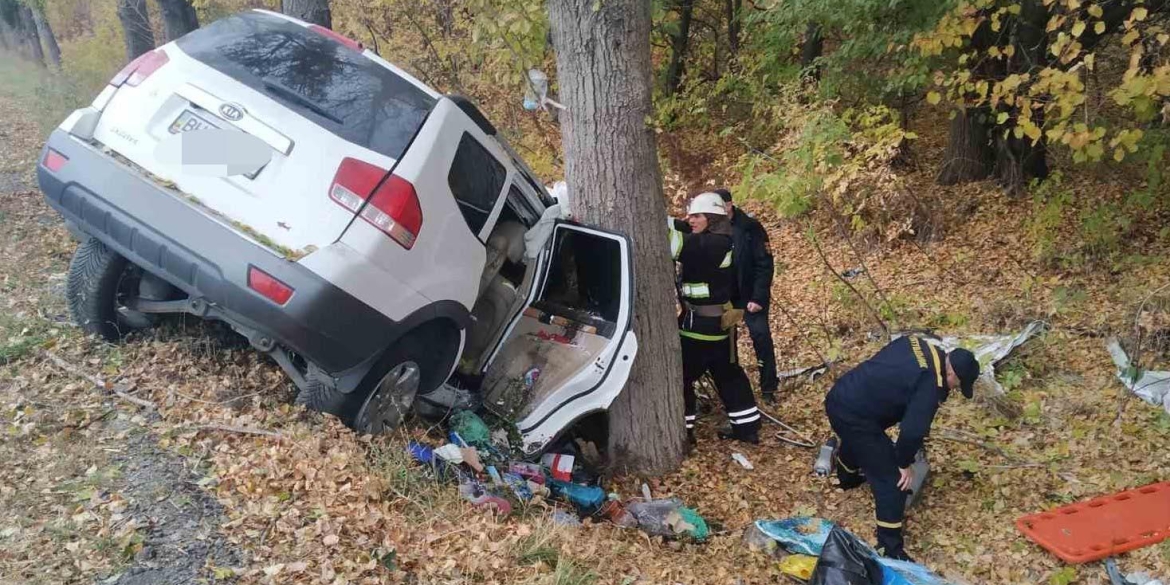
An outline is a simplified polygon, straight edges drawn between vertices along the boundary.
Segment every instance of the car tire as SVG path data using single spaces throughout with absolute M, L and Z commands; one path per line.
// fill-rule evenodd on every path
M 356 432 L 364 434 L 380 434 L 391 432 L 411 415 L 415 397 L 432 391 L 440 386 L 447 372 L 440 369 L 450 360 L 438 359 L 443 352 L 435 352 L 432 337 L 424 333 L 407 334 L 384 353 L 375 367 L 358 388 L 348 393 L 340 392 L 328 379 L 328 374 L 313 364 L 309 365 L 305 378 L 305 386 L 298 394 L 296 402 L 310 409 L 335 415 Z
M 154 322 L 152 316 L 128 310 L 120 304 L 127 295 L 137 295 L 142 270 L 95 238 L 90 237 L 79 244 L 70 264 L 67 281 L 66 294 L 71 318 L 87 333 L 95 334 L 107 341 L 117 341 L 131 331 L 151 326 Z

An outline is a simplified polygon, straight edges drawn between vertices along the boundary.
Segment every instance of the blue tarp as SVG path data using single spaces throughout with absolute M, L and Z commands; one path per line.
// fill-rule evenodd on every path
M 822 549 L 834 525 L 831 521 L 819 518 L 802 516 L 779 520 L 756 520 L 755 525 L 762 533 L 775 540 L 789 552 L 793 554 L 803 554 L 819 557 Z M 873 555 L 883 567 L 883 585 L 950 585 L 950 583 L 934 574 L 924 566 L 914 563 L 899 561 L 879 556 L 876 551 L 870 550 Z

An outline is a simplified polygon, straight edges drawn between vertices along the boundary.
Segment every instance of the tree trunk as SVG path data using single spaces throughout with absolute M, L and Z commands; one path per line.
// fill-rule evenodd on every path
M 740 43 L 741 17 L 740 13 L 742 0 L 725 0 L 725 6 L 727 22 L 727 28 L 729 51 L 729 59 L 734 60 L 738 53 Z
M 820 67 L 817 61 L 823 54 L 823 38 L 820 25 L 814 22 L 808 22 L 801 52 L 801 67 L 803 80 L 814 82 L 820 81 Z
M 566 178 L 574 203 L 573 213 L 582 220 L 629 236 L 636 275 L 633 329 L 640 345 L 628 384 L 609 409 L 609 454 L 616 471 L 658 476 L 676 469 L 685 452 L 680 348 L 675 309 L 674 269 L 668 253 L 665 206 L 653 130 L 645 122 L 651 116 L 650 3 L 639 0 L 611 0 L 598 4 L 576 0 L 551 0 L 548 5 L 553 40 L 556 53 L 560 98 L 567 108 L 561 115 Z
M 45 57 L 32 10 L 27 5 L 21 4 L 18 9 L 21 23 L 22 34 L 25 43 L 29 51 L 29 57 L 39 65 L 46 66 Z
M 283 0 L 282 7 L 283 13 L 313 24 L 317 24 L 327 28 L 332 28 L 329 0 Z
M 942 167 L 936 181 L 939 185 L 950 185 L 987 179 L 993 168 L 994 156 L 985 119 L 989 116 L 985 108 L 960 109 L 951 121 L 948 142 L 943 158 Z
M 145 0 L 118 0 L 117 13 L 123 30 L 128 60 L 132 60 L 151 50 L 155 47 L 154 33 L 150 23 L 147 5 Z
M 7 15 L 3 11 L 5 6 L 2 0 L 0 0 L 0 47 L 6 50 L 19 53 L 21 50 L 18 36 L 13 28 L 9 23 L 7 19 Z
M 1004 136 L 1001 132 L 995 135 L 995 175 L 998 182 L 1011 194 L 1016 195 L 1021 193 L 1031 179 L 1043 179 L 1047 177 L 1046 144 L 1043 133 L 1035 143 L 1028 136 L 1016 137 L 1013 131 Z M 1007 74 L 1039 69 L 1049 65 L 1048 38 L 1045 28 L 1049 18 L 1049 10 L 1038 0 L 1025 0 L 1021 5 L 1021 13 L 1010 22 L 1016 55 L 1007 62 Z M 1035 109 L 1030 112 L 1033 123 L 1042 128 L 1044 123 L 1044 113 L 1042 109 Z M 1014 117 L 1019 115 L 1019 108 L 1012 108 L 1009 113 Z
M 48 63 L 56 67 L 60 67 L 61 63 L 60 49 L 56 40 L 55 35 L 48 21 L 39 9 L 32 9 L 31 12 L 38 35 L 43 42 L 48 51 Z
M 685 61 L 689 40 L 689 30 L 694 8 L 694 0 L 679 0 L 677 7 L 679 14 L 679 27 L 677 33 L 671 37 L 671 59 L 667 69 L 665 86 L 667 95 L 675 94 L 680 84 L 685 68 Z
M 172 41 L 198 28 L 198 20 L 193 7 L 189 0 L 158 0 L 159 7 L 162 15 L 166 41 Z

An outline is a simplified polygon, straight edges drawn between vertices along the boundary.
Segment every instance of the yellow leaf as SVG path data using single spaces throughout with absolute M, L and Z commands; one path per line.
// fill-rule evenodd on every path
M 1147 8 L 1139 6 L 1140 7 L 1135 7 L 1131 14 L 1131 18 L 1136 21 L 1140 21 L 1144 20 L 1148 16 L 1148 12 Z
M 1001 125 L 1005 123 L 1009 118 L 1009 114 L 1006 112 L 1000 112 L 997 116 L 997 124 Z
M 997 47 L 993 46 L 988 49 L 988 53 L 995 58 L 999 58 L 1001 55 L 1001 50 Z
M 1170 42 L 1170 34 L 1162 33 L 1157 35 L 1158 42 L 1162 45 L 1166 45 L 1169 40 Z
M 1014 56 L 1015 50 L 1014 45 L 1009 45 L 1005 47 L 1004 46 L 1003 53 L 1009 57 L 1010 57 Z
M 933 105 L 937 105 L 941 100 L 941 96 L 938 92 L 930 91 L 927 95 L 927 100 L 929 104 Z
M 1099 35 L 1103 34 L 1105 32 L 1106 26 L 1103 21 L 1098 21 L 1094 26 L 1094 32 Z
M 1096 18 L 1101 18 L 1103 15 L 1103 11 L 1099 4 L 1092 4 L 1087 10 L 1090 15 Z
M 1135 30 L 1130 30 L 1122 37 L 1121 41 L 1123 45 L 1128 46 L 1132 45 L 1135 40 L 1139 37 L 1139 33 Z
M 1118 162 L 1120 162 L 1124 159 L 1125 155 L 1124 151 L 1119 148 L 1115 149 L 1113 158 Z
M 1091 71 L 1093 70 L 1095 61 L 1095 54 L 1091 53 L 1084 56 L 1084 62 L 1087 69 Z
M 1007 7 L 1007 11 L 1014 15 L 1018 15 L 1021 14 L 1022 8 L 1020 4 L 1013 4 Z
M 1080 37 L 1084 31 L 1086 27 L 1086 22 L 1079 20 L 1074 23 L 1070 33 L 1075 37 Z

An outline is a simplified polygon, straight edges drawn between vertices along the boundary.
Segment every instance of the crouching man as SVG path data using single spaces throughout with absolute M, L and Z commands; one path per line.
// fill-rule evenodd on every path
M 973 384 L 979 374 L 979 363 L 970 351 L 960 348 L 946 354 L 918 337 L 902 337 L 891 342 L 872 357 L 847 373 L 836 382 L 825 399 L 825 407 L 833 431 L 840 440 L 837 464 L 837 472 L 841 487 L 848 490 L 869 482 L 875 500 L 878 548 L 885 557 L 910 561 L 905 551 L 902 528 L 906 493 L 914 481 L 911 466 L 928 433 L 939 405 L 947 400 L 950 391 L 959 388 L 968 400 L 973 394 Z M 899 424 L 899 436 L 896 444 L 885 434 L 885 430 Z

